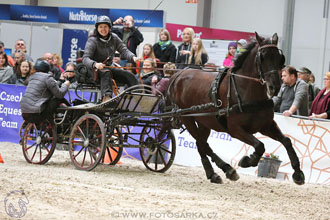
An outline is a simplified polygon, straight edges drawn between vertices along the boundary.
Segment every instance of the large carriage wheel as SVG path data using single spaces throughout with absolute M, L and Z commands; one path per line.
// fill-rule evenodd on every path
M 69 146 L 69 151 L 71 160 L 73 164 L 77 169 L 82 170 L 87 170 L 89 171 L 95 168 L 99 163 L 102 158 L 105 148 L 105 133 L 104 124 L 98 116 L 91 114 L 87 114 L 82 116 L 78 119 L 74 125 L 70 135 Z
M 52 156 L 54 152 L 56 145 L 56 140 L 57 136 L 56 132 L 56 128 L 54 125 L 54 123 L 48 120 L 45 120 L 39 124 L 32 123 L 28 123 L 25 128 L 21 142 L 24 157 L 28 163 L 39 164 L 43 164 L 47 163 Z
M 161 137 L 159 136 L 161 129 L 160 127 L 153 128 L 145 126 L 141 133 L 140 140 L 141 144 L 148 146 L 146 147 L 141 147 L 140 152 L 141 158 L 144 164 L 149 170 L 157 172 L 164 172 L 168 170 L 172 164 L 174 160 L 176 151 L 176 144 L 174 135 L 171 130 L 162 133 Z
M 110 135 L 108 138 L 108 143 L 105 149 L 105 152 L 103 162 L 105 164 L 113 165 L 117 164 L 121 157 L 123 151 L 123 147 L 119 147 L 115 145 L 122 144 L 123 144 L 123 140 L 122 135 L 119 129 L 120 128 L 115 128 L 113 133 L 112 131 Z

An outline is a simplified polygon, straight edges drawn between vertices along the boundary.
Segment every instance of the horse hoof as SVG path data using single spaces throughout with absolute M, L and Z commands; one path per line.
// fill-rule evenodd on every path
M 303 185 L 305 182 L 305 177 L 303 172 L 301 171 L 295 171 L 292 176 L 294 183 L 296 183 L 298 185 Z
M 223 182 L 220 176 L 215 173 L 214 173 L 211 178 L 210 181 L 212 183 L 222 184 Z
M 243 168 L 247 168 L 251 166 L 250 163 L 250 158 L 247 156 L 243 156 L 239 162 L 238 165 Z
M 226 172 L 226 178 L 232 181 L 237 181 L 240 177 L 237 173 L 235 169 L 232 168 L 230 169 Z

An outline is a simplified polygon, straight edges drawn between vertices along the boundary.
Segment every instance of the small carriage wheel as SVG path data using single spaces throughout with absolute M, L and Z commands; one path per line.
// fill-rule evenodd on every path
M 93 169 L 98 165 L 101 160 L 104 153 L 105 147 L 105 132 L 104 125 L 100 118 L 93 114 L 87 114 L 82 116 L 78 119 L 74 125 L 70 135 L 69 146 L 69 152 L 71 160 L 73 164 L 77 169 L 81 170 L 85 170 L 89 171 Z
M 27 128 L 28 122 L 24 120 L 20 126 L 19 131 L 19 136 L 21 140 L 24 136 L 24 133 L 26 126 Z
M 56 147 L 56 141 L 57 137 L 56 128 L 53 122 L 48 120 L 44 120 L 44 121 L 38 124 L 33 123 L 29 123 L 26 125 L 23 137 L 21 141 L 22 148 L 24 157 L 28 163 L 37 164 L 43 164 L 47 163 L 52 156 Z
M 162 135 L 163 137 L 158 138 L 161 129 L 162 128 L 158 127 L 153 128 L 145 126 L 142 131 L 140 138 L 140 143 L 148 147 L 140 147 L 140 154 L 142 161 L 146 167 L 148 169 L 155 172 L 164 172 L 168 170 L 172 164 L 174 160 L 176 151 L 176 144 L 174 135 L 172 131 L 168 130 Z M 161 139 L 158 142 L 157 139 Z
M 105 147 L 105 152 L 104 156 L 103 161 L 104 164 L 113 165 L 117 164 L 121 157 L 123 151 L 123 147 L 119 147 L 115 145 L 122 144 L 123 144 L 123 142 L 122 133 L 121 133 L 119 128 L 115 128 L 113 133 L 112 131 L 110 137 L 108 137 L 108 143 L 106 149 Z

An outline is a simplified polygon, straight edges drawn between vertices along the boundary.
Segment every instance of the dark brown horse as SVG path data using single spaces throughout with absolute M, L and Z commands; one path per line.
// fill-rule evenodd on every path
M 179 118 L 186 128 L 195 139 L 197 146 L 207 178 L 216 183 L 222 183 L 220 176 L 215 173 L 207 156 L 209 156 L 216 165 L 224 171 L 227 177 L 231 180 L 237 180 L 239 177 L 235 170 L 216 155 L 212 150 L 207 142 L 211 129 L 220 132 L 226 132 L 245 143 L 254 147 L 255 151 L 249 156 L 245 156 L 239 161 L 239 166 L 244 167 L 253 167 L 257 166 L 260 159 L 265 151 L 264 144 L 257 139 L 253 134 L 259 132 L 276 140 L 282 143 L 286 149 L 291 161 L 292 168 L 294 169 L 293 178 L 294 182 L 298 184 L 304 184 L 304 175 L 300 168 L 300 163 L 289 138 L 284 136 L 274 120 L 273 101 L 268 98 L 276 95 L 279 90 L 281 82 L 280 77 L 280 70 L 284 63 L 284 57 L 277 48 L 278 38 L 276 33 L 269 39 L 261 38 L 256 32 L 256 39 L 251 41 L 246 47 L 244 52 L 237 57 L 234 67 L 228 71 L 217 89 L 218 95 L 217 99 L 212 99 L 209 93 L 211 86 L 218 73 L 204 71 L 200 69 L 185 69 L 172 76 L 168 92 L 169 99 L 177 105 L 180 109 L 184 109 L 209 103 L 216 103 L 217 106 L 200 112 L 218 111 L 219 115 L 179 117 Z

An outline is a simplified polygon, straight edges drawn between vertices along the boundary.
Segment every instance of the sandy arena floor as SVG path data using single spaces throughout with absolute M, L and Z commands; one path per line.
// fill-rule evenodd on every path
M 28 201 L 26 213 L 22 219 L 223 219 L 278 219 L 282 220 L 303 219 L 314 219 L 321 220 L 330 219 L 330 186 L 311 184 L 300 186 L 290 182 L 244 175 L 236 182 L 228 181 L 219 169 L 218 172 L 224 180 L 224 184 L 220 185 L 212 184 L 207 180 L 201 167 L 193 168 L 174 165 L 165 173 L 161 174 L 151 172 L 146 169 L 141 161 L 135 161 L 128 159 L 121 160 L 123 164 L 114 166 L 99 165 L 95 170 L 88 172 L 76 170 L 71 163 L 68 152 L 64 151 L 56 151 L 50 161 L 45 165 L 32 165 L 27 163 L 23 156 L 20 145 L 1 142 L 0 151 L 5 163 L 0 165 L 0 219 L 12 219 L 6 212 L 4 200 L 10 198 L 6 204 L 10 201 L 18 207 L 16 194 L 7 195 L 16 190 L 24 190 Z

